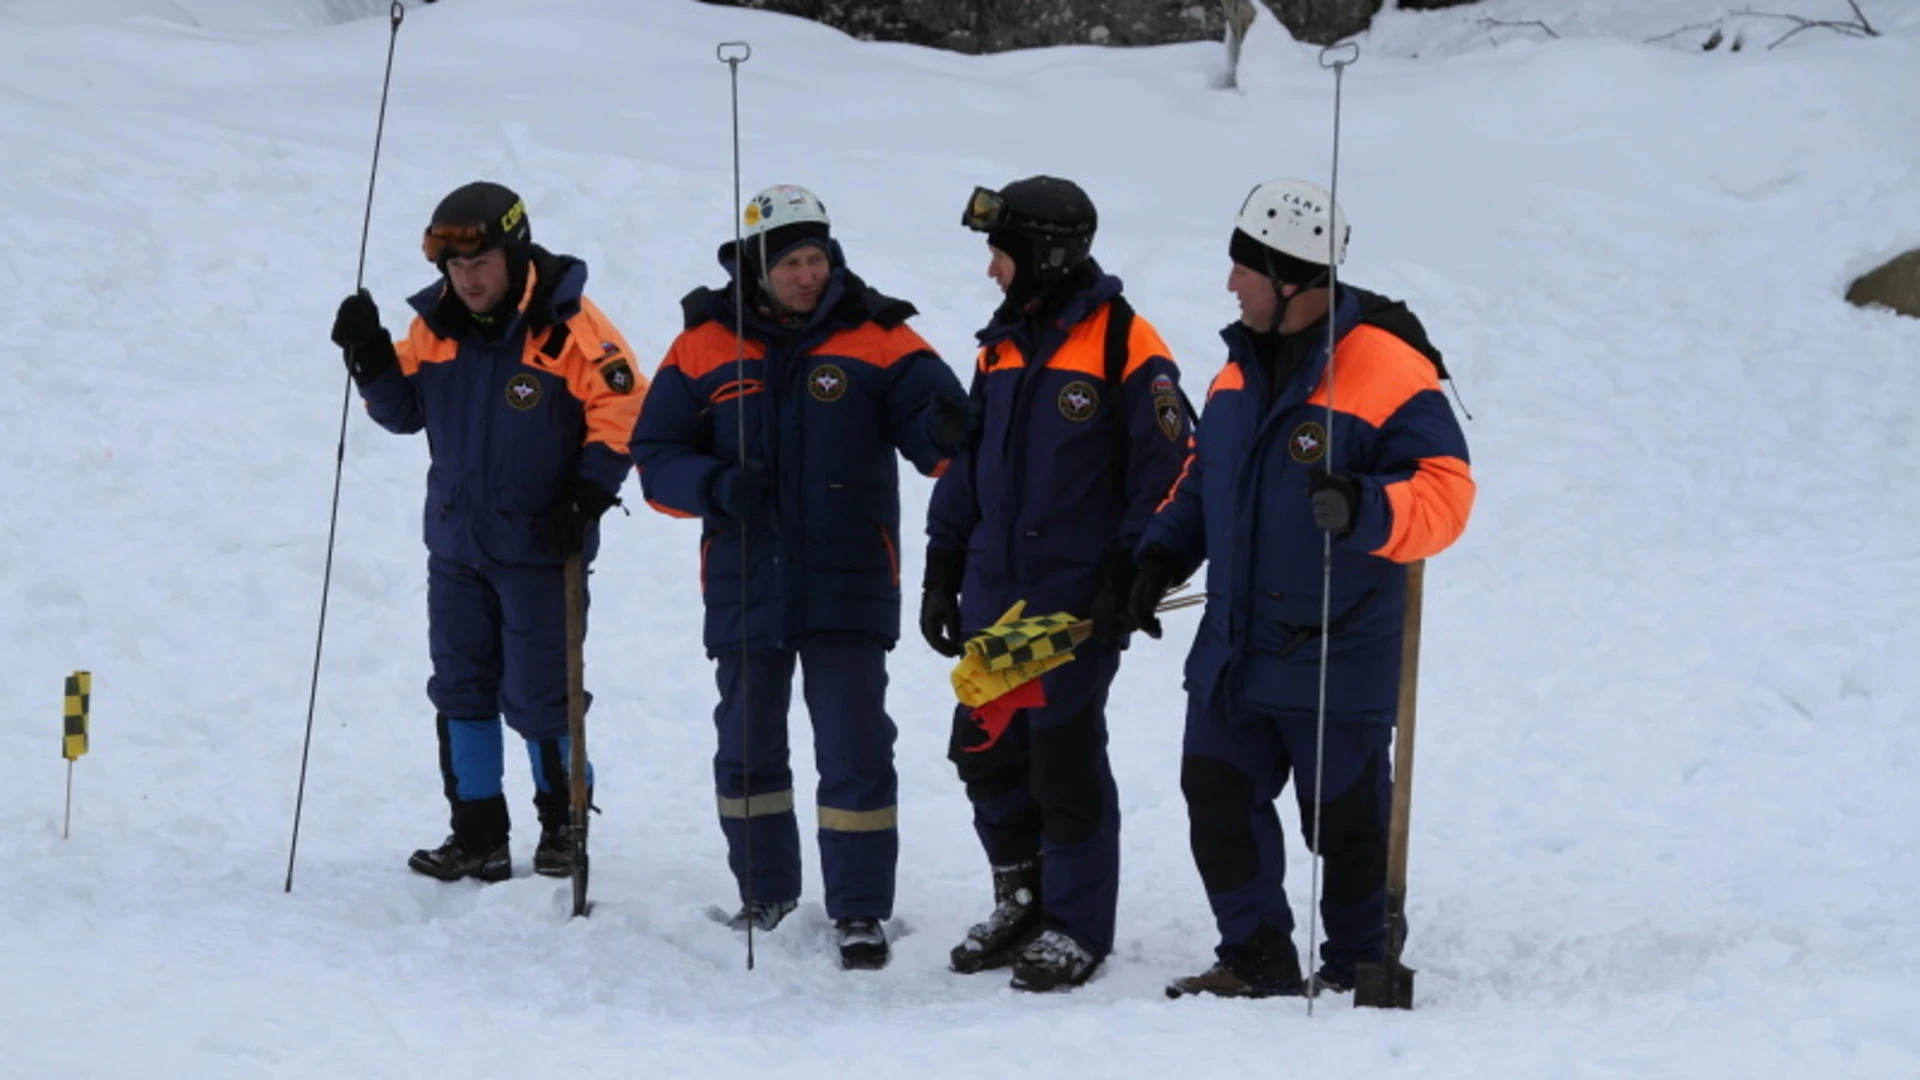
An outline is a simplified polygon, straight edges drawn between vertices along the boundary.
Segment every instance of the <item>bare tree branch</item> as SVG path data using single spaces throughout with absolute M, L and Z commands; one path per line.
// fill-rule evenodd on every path
M 1812 29 L 1828 29 L 1848 36 L 1861 37 L 1872 37 L 1880 35 L 1867 21 L 1855 0 L 1847 1 L 1857 21 L 1845 21 L 1830 19 L 1812 19 L 1794 14 L 1756 11 L 1750 8 L 1745 8 L 1733 13 L 1737 15 L 1785 20 L 1797 24 L 1771 43 L 1767 49 L 1772 50 L 1804 31 Z
M 1789 13 L 1759 11 L 1749 7 L 1729 11 L 1726 15 L 1711 22 L 1689 24 L 1644 40 L 1649 44 L 1670 40 L 1690 31 L 1709 30 L 1711 35 L 1701 46 L 1702 51 L 1711 51 L 1725 39 L 1726 23 L 1729 18 L 1775 19 L 1793 23 L 1793 27 L 1767 46 L 1773 50 L 1807 29 L 1824 29 L 1855 37 L 1878 37 L 1880 33 L 1870 23 L 1856 0 L 1846 0 L 1853 14 L 1853 20 L 1817 19 Z M 1736 34 L 1733 49 L 1738 51 L 1741 44 L 1741 35 Z
M 1536 28 L 1544 32 L 1550 38 L 1559 39 L 1560 35 L 1542 20 L 1507 20 L 1483 17 L 1477 21 L 1481 24 L 1489 27 L 1489 37 L 1493 28 L 1502 27 L 1529 27 Z
M 1650 44 L 1665 41 L 1694 30 L 1708 30 L 1718 34 L 1721 29 L 1721 19 L 1713 22 L 1689 24 L 1660 35 L 1645 39 L 1643 43 Z
M 1856 0 L 1848 0 L 1849 6 L 1859 23 L 1865 31 L 1865 36 L 1879 36 L 1878 31 L 1871 26 Z

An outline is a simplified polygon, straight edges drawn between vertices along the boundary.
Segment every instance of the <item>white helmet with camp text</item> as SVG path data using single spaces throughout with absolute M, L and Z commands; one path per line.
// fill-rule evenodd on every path
M 1256 185 L 1246 198 L 1236 218 L 1236 241 L 1242 235 L 1281 257 L 1267 257 L 1265 266 L 1248 263 L 1240 255 L 1252 251 L 1241 241 L 1235 243 L 1235 259 L 1278 279 L 1289 280 L 1298 273 L 1302 262 L 1323 270 L 1329 266 L 1330 252 L 1333 266 L 1343 263 L 1350 231 L 1346 216 L 1326 188 L 1308 181 L 1293 179 L 1275 179 Z

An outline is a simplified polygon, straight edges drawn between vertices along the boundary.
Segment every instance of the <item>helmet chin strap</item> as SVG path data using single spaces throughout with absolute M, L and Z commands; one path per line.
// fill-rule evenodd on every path
M 1276 310 L 1266 333 L 1278 332 L 1285 319 L 1292 302 L 1301 295 L 1314 289 L 1324 286 L 1329 281 L 1329 271 L 1323 268 L 1319 274 L 1309 282 L 1296 285 L 1294 292 L 1290 295 L 1283 292 L 1285 285 L 1294 283 L 1281 281 L 1274 273 L 1270 254 L 1266 271 L 1266 278 L 1274 289 L 1276 300 Z

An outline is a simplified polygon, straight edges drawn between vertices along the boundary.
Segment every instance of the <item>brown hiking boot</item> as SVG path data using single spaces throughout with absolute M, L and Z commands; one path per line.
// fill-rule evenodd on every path
M 1301 997 L 1306 991 L 1297 955 L 1289 938 L 1262 926 L 1248 943 L 1237 946 L 1224 946 L 1217 950 L 1220 957 L 1212 967 L 1200 974 L 1175 980 L 1167 985 L 1166 994 L 1171 999 L 1200 994 L 1229 998 L 1261 998 L 1279 996 Z
M 1008 966 L 1014 963 L 1022 949 L 1038 935 L 1041 928 L 1041 871 L 1039 859 L 1032 859 L 1008 866 L 993 867 L 994 909 L 985 920 L 972 926 L 962 942 L 950 951 L 950 967 L 955 973 L 969 974 Z

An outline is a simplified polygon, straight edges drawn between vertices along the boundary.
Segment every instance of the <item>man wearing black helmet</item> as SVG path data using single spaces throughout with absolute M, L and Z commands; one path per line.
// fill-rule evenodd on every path
M 1030 991 L 1067 990 L 1086 981 L 1112 949 L 1118 880 L 1119 810 L 1106 747 L 1105 700 L 1132 626 L 1125 613 L 1139 532 L 1175 478 L 1191 434 L 1176 368 L 1160 335 L 1121 298 L 1121 283 L 1089 257 L 1098 218 L 1090 198 L 1071 181 L 1038 175 L 995 190 L 976 188 L 961 223 L 987 236 L 990 275 L 1006 296 L 984 331 L 971 393 L 985 415 L 982 437 L 938 481 L 928 515 L 929 544 L 921 610 L 922 633 L 937 652 L 958 657 L 965 640 L 1021 600 L 1031 615 L 1065 612 L 1092 620 L 1093 631 L 1072 660 L 1038 679 L 1041 700 L 1008 715 L 957 708 L 949 751 L 974 805 L 975 825 L 992 869 L 995 908 L 950 954 L 951 967 L 961 973 L 1013 966 L 1012 987 Z
M 586 264 L 533 244 L 525 203 L 504 185 L 477 181 L 456 189 L 438 205 L 422 239 L 425 255 L 444 276 L 409 299 L 416 316 L 404 340 L 394 342 L 365 289 L 342 300 L 331 332 L 373 420 L 398 435 L 427 431 L 430 456 L 424 530 L 429 553 L 429 634 L 433 671 L 426 690 L 436 709 L 440 764 L 453 832 L 440 847 L 413 852 L 410 869 L 441 880 L 499 881 L 511 876 L 501 716 L 526 742 L 542 833 L 533 859 L 535 872 L 556 877 L 570 874 L 567 678 L 563 562 L 572 554 L 589 563 L 598 548 L 598 517 L 614 504 L 628 466 L 627 439 L 647 387 L 622 336 L 583 292 Z

